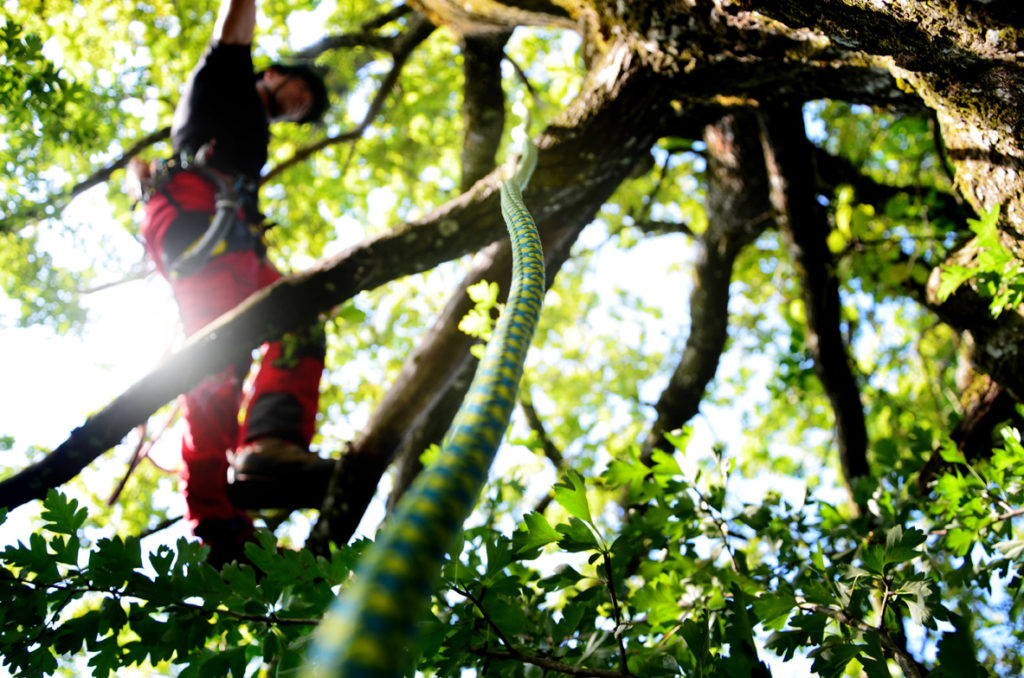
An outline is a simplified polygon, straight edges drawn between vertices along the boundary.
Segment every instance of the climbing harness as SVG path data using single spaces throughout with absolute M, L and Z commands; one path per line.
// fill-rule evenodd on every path
M 201 235 L 185 242 L 169 243 L 162 253 L 164 268 L 172 279 L 193 274 L 212 258 L 227 251 L 242 249 L 264 251 L 263 234 L 269 226 L 264 224 L 264 216 L 258 211 L 256 197 L 258 186 L 254 180 L 241 175 L 234 175 L 212 168 L 208 161 L 212 155 L 213 141 L 202 146 L 195 152 L 183 151 L 177 155 L 162 161 L 144 189 L 142 201 L 147 201 L 158 191 L 176 208 L 183 219 L 202 229 Z M 168 188 L 180 172 L 190 172 L 208 181 L 215 187 L 213 212 L 184 209 Z M 195 229 L 181 229 L 194 236 Z
M 536 148 L 529 141 L 514 176 L 501 185 L 502 213 L 512 241 L 513 259 L 512 284 L 508 301 L 464 401 L 457 414 L 436 462 L 419 475 L 351 582 L 317 629 L 304 673 L 306 677 L 343 676 L 347 678 L 396 678 L 404 675 L 415 659 L 416 629 L 435 590 L 445 556 L 456 544 L 457 535 L 477 502 L 498 445 L 508 425 L 527 352 L 540 312 L 545 285 L 543 251 L 534 222 L 520 197 L 536 163 Z

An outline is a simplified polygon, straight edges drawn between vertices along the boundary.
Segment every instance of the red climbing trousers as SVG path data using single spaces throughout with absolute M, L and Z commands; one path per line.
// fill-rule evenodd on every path
M 182 441 L 183 468 L 181 474 L 188 519 L 194 531 L 204 521 L 252 525 L 247 514 L 231 504 L 226 495 L 228 452 L 241 444 L 268 437 L 280 438 L 308 447 L 314 433 L 324 355 L 323 331 L 309 330 L 263 345 L 261 359 L 249 393 L 243 394 L 243 384 L 251 366 L 248 357 L 218 373 L 207 377 L 180 400 L 188 427 Z M 148 201 L 141 230 L 147 251 L 164 277 L 170 281 L 187 336 L 193 334 L 255 292 L 280 278 L 279 272 L 267 261 L 260 237 L 252 234 L 241 213 L 237 225 L 210 259 L 189 275 L 173 276 L 171 263 L 203 233 L 214 215 L 215 186 L 201 175 L 180 170 L 158 186 Z

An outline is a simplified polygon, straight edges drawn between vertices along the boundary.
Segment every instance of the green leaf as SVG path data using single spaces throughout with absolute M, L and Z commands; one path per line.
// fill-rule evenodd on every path
M 920 626 L 930 626 L 932 614 L 928 604 L 928 598 L 931 592 L 931 586 L 925 580 L 917 580 L 904 583 L 895 592 L 907 607 L 913 622 Z
M 953 441 L 947 438 L 943 443 L 939 449 L 939 453 L 944 461 L 951 464 L 966 464 L 967 462 L 963 452 L 957 446 Z
M 811 669 L 824 678 L 838 678 L 843 675 L 846 667 L 852 659 L 860 655 L 865 648 L 861 645 L 849 644 L 834 638 L 828 640 L 824 645 L 811 651 L 808 656 L 814 659 Z
M 656 476 L 671 477 L 678 477 L 682 476 L 682 471 L 674 455 L 658 449 L 652 451 L 652 460 L 654 464 L 651 470 Z
M 485 540 L 485 544 L 487 555 L 487 575 L 501 573 L 513 560 L 514 553 L 512 541 L 501 535 L 491 535 L 491 538 Z
M 546 545 L 557 541 L 561 537 L 560 533 L 550 526 L 543 514 L 536 512 L 532 512 L 524 516 L 524 521 L 513 535 L 513 543 L 517 554 L 538 549 Z
M 938 643 L 937 664 L 936 668 L 929 674 L 929 678 L 979 678 L 988 674 L 979 664 L 976 656 L 977 645 L 970 631 L 970 625 L 967 619 L 951 612 L 948 619 L 954 625 L 954 630 L 943 633 Z
M 529 634 L 533 629 L 533 624 L 524 611 L 521 605 L 513 603 L 507 600 L 493 596 L 488 596 L 484 602 L 484 606 L 489 616 L 496 625 L 506 635 L 512 635 Z
M 558 524 L 555 529 L 560 534 L 558 545 L 563 549 L 570 552 L 591 551 L 601 551 L 601 546 L 591 528 L 581 520 L 575 517 L 570 519 L 569 524 Z
M 585 481 L 578 472 L 571 470 L 563 478 L 561 482 L 554 485 L 553 492 L 555 501 L 564 508 L 573 516 L 592 525 L 593 521 L 587 497 Z
M 940 283 L 937 292 L 937 297 L 940 302 L 944 302 L 962 285 L 976 274 L 976 269 L 963 267 L 958 265 L 945 264 L 941 266 Z
M 754 599 L 753 606 L 754 612 L 766 628 L 772 630 L 781 630 L 797 606 L 796 598 L 789 593 L 775 592 L 766 592 Z
M 336 317 L 347 324 L 356 325 L 360 325 L 366 321 L 367 314 L 356 306 L 354 302 L 350 300 L 340 306 L 336 313 Z
M 904 531 L 902 526 L 897 525 L 887 531 L 885 554 L 886 564 L 897 564 L 911 560 L 923 554 L 916 548 L 925 542 L 927 537 L 923 531 L 913 528 Z
M 650 472 L 649 468 L 637 460 L 624 461 L 617 459 L 612 459 L 602 476 L 607 486 L 614 488 L 621 487 L 639 488 L 643 485 Z
M 692 436 L 692 430 L 689 426 L 681 430 L 667 432 L 663 435 L 667 441 L 680 452 L 685 452 L 686 449 Z
M 712 660 L 710 652 L 710 632 L 707 615 L 703 613 L 695 619 L 686 619 L 682 624 L 679 631 L 695 659 L 694 674 L 699 675 L 709 667 Z
M 543 590 L 548 591 L 572 588 L 579 582 L 584 579 L 583 575 L 570 566 L 564 564 L 557 567 L 554 574 L 540 580 L 539 584 Z
M 737 517 L 739 521 L 755 530 L 762 530 L 767 526 L 771 519 L 771 509 L 765 506 L 755 505 L 747 505 Z
M 882 545 L 873 544 L 864 548 L 861 553 L 861 560 L 863 568 L 870 573 L 877 575 L 883 575 L 887 561 L 885 555 L 885 549 Z
M 826 567 L 825 566 L 823 550 L 820 542 L 816 544 L 816 548 L 813 548 L 810 553 L 811 561 L 814 567 L 821 572 L 825 572 Z
M 41 517 L 47 523 L 45 527 L 52 532 L 60 534 L 74 534 L 82 525 L 88 516 L 86 509 L 78 509 L 79 504 L 77 500 L 68 498 L 54 489 L 50 489 L 43 502 L 43 510 Z
M 975 543 L 977 536 L 975 531 L 967 529 L 955 527 L 948 530 L 945 536 L 944 542 L 951 551 L 958 556 L 965 556 L 971 549 Z
M 995 548 L 1007 559 L 1013 561 L 1017 561 L 1021 559 L 1024 554 L 1024 539 L 1016 539 L 999 542 L 995 544 Z
M 766 647 L 774 651 L 788 661 L 794 657 L 797 652 L 808 646 L 820 643 L 822 639 L 825 626 L 830 620 L 823 614 L 812 613 L 796 616 L 790 620 L 790 629 L 773 632 L 766 642 Z
M 893 678 L 888 667 L 888 662 L 882 649 L 879 633 L 875 631 L 864 634 L 865 643 L 862 654 L 858 658 L 868 678 Z
M 499 292 L 499 287 L 497 283 L 483 280 L 471 285 L 467 288 L 468 295 L 473 302 L 484 309 L 490 309 L 496 304 Z

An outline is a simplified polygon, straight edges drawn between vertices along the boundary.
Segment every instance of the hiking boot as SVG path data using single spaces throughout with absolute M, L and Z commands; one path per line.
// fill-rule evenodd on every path
M 320 508 L 335 464 L 333 460 L 322 458 L 297 444 L 277 438 L 264 438 L 244 444 L 235 453 L 228 472 L 227 496 L 234 506 L 244 509 L 291 509 Z
M 210 550 L 205 561 L 219 571 L 228 563 L 250 564 L 244 552 L 246 543 L 255 542 L 253 526 L 248 519 L 241 517 L 235 517 L 226 519 L 208 519 L 200 522 L 195 529 L 195 533 Z

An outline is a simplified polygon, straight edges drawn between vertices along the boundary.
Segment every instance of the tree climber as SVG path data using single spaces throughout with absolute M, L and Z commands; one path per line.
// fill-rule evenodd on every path
M 135 158 L 128 171 L 145 190 L 146 205 L 141 231 L 147 252 L 171 285 L 188 336 L 281 276 L 267 260 L 257 199 L 260 172 L 267 158 L 270 122 L 286 121 L 301 123 L 319 120 L 329 104 L 324 83 L 316 72 L 305 66 L 275 65 L 260 73 L 254 72 L 250 48 L 255 30 L 256 0 L 223 0 L 211 42 L 188 79 L 174 116 L 171 134 L 173 158 L 154 168 Z M 245 508 L 319 508 L 333 463 L 308 451 L 314 432 L 325 349 L 322 328 L 318 326 L 265 345 L 251 391 L 243 401 L 242 383 L 249 370 L 249 358 L 215 375 L 209 376 L 181 399 L 187 427 L 182 443 L 183 468 L 181 474 L 188 520 L 195 534 L 211 547 L 208 561 L 216 566 L 243 558 L 243 546 L 252 537 L 252 520 Z

